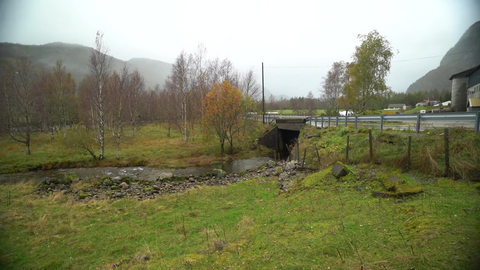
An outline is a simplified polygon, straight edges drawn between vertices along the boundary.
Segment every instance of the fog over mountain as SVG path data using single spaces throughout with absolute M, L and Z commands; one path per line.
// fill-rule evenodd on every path
M 173 63 L 181 51 L 193 54 L 200 43 L 207 49 L 207 59 L 229 59 L 240 73 L 253 69 L 257 82 L 261 82 L 262 64 L 264 64 L 265 86 L 276 96 L 307 96 L 310 91 L 318 98 L 323 79 L 334 62 L 341 61 L 349 62 L 360 41 L 357 37 L 376 30 L 389 41 L 395 52 L 386 84 L 395 92 L 403 92 L 419 77 L 438 66 L 442 57 L 455 43 L 469 26 L 480 20 L 480 0 L 394 0 L 390 1 L 380 0 L 359 1 L 351 0 L 330 1 L 302 0 L 293 2 L 288 0 L 266 1 L 245 0 L 239 1 L 206 0 L 158 1 L 146 1 L 84 0 L 80 1 L 36 0 L 0 0 L 0 42 L 34 45 L 48 44 L 56 41 L 93 47 L 97 30 L 104 33 L 104 41 L 112 56 L 118 59 L 147 58 Z M 147 69 L 142 72 L 152 86 L 146 73 Z M 164 79 L 157 79 L 162 84 Z
M 0 58 L 3 61 L 20 57 L 27 55 L 32 57 L 34 63 L 39 66 L 44 68 L 50 70 L 54 67 L 57 60 L 61 60 L 67 71 L 71 73 L 77 84 L 89 73 L 88 63 L 92 48 L 75 44 L 69 44 L 58 42 L 41 45 L 26 45 L 7 43 L 0 43 Z M 133 58 L 127 61 L 111 57 L 111 64 L 112 70 L 120 70 L 126 62 L 131 71 L 136 69 L 144 76 L 146 89 L 150 88 L 153 89 L 158 84 L 162 90 L 166 79 L 170 73 L 172 64 L 157 60 L 142 58 Z
M 448 79 L 454 74 L 478 65 L 480 65 L 480 20 L 468 28 L 455 45 L 450 49 L 448 51 L 442 59 L 440 63 L 439 67 L 430 71 L 408 87 L 407 93 L 412 93 L 424 90 L 437 89 L 451 90 L 451 81 Z

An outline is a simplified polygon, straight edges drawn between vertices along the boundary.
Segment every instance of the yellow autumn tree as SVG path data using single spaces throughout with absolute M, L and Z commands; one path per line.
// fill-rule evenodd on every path
M 233 153 L 233 147 L 234 135 L 237 134 L 242 126 L 242 122 L 244 119 L 245 109 L 243 97 L 241 91 L 233 86 L 229 82 L 225 81 L 221 84 L 215 83 L 210 92 L 205 96 L 203 104 L 204 113 L 202 121 L 205 128 L 214 132 L 219 141 L 221 149 L 221 155 L 223 156 L 225 152 L 224 145 L 227 140 L 230 144 L 230 152 Z

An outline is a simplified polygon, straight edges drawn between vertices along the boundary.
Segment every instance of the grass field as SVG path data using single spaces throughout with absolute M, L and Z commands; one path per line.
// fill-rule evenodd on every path
M 308 110 L 304 110 L 296 111 L 292 109 L 286 109 L 282 110 L 272 110 L 270 111 L 277 112 L 281 115 L 306 115 L 310 116 Z M 319 115 L 325 112 L 325 110 L 318 109 L 320 110 L 315 110 L 314 115 Z
M 34 195 L 35 184 L 30 182 L 0 185 L 0 240 L 0 268 L 7 269 L 269 269 L 477 269 L 480 249 L 480 197 L 472 182 L 434 179 L 425 180 L 424 176 L 390 171 L 378 166 L 350 166 L 352 174 L 339 181 L 332 177 L 329 168 L 299 180 L 290 193 L 279 193 L 276 178 L 257 178 L 225 187 L 203 187 L 180 194 L 164 196 L 153 200 L 139 201 L 127 199 L 117 200 L 77 202 L 61 192 L 45 196 Z M 371 190 L 379 187 L 378 178 L 394 173 L 423 187 L 424 193 L 409 198 L 381 199 L 371 196 Z
M 252 146 L 255 146 L 255 139 L 263 129 L 259 123 L 254 122 L 249 126 L 253 129 L 241 141 L 237 141 L 235 155 L 227 157 L 220 157 L 220 148 L 216 138 L 212 136 L 208 136 L 200 133 L 198 128 L 194 139 L 184 144 L 178 131 L 173 130 L 168 138 L 165 126 L 155 125 L 144 126 L 136 132 L 136 136 L 133 138 L 125 134 L 121 143 L 120 159 L 116 159 L 116 148 L 112 136 L 106 136 L 106 152 L 105 159 L 101 161 L 95 160 L 84 150 L 76 146 L 73 138 L 79 130 L 69 130 L 65 141 L 60 133 L 55 139 L 51 139 L 48 133 L 33 133 L 31 147 L 31 155 L 26 155 L 24 144 L 16 143 L 7 134 L 0 135 L 0 173 L 7 173 L 41 169 L 107 166 L 137 166 L 142 165 L 167 168 L 172 167 L 198 166 L 205 165 L 215 161 L 220 162 L 233 158 L 244 158 L 259 155 L 258 150 L 252 150 Z M 94 145 L 93 149 L 98 156 L 99 147 Z M 107 135 L 112 134 L 107 131 Z

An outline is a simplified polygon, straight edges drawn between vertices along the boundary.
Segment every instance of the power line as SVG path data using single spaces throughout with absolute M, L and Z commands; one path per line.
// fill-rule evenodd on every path
M 266 68 L 279 69 L 292 69 L 311 68 L 327 68 L 332 66 L 330 65 L 306 65 L 304 66 L 265 66 Z M 406 59 L 391 61 L 394 62 L 402 62 L 415 61 L 419 60 L 435 58 L 442 57 L 449 55 L 452 55 L 463 54 L 471 52 L 472 51 L 466 51 L 464 52 L 451 53 L 449 54 L 432 56 L 428 56 L 417 58 Z
M 463 54 L 471 52 L 472 51 L 466 51 L 464 52 L 451 53 L 449 54 L 448 53 L 444 55 L 430 56 L 423 57 L 410 59 L 406 59 L 393 61 L 391 62 L 403 62 L 419 60 L 426 59 L 441 57 L 448 56 L 446 55 L 452 55 Z

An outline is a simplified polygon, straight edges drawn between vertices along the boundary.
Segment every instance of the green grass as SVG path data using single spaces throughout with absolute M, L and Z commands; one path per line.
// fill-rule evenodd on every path
M 201 134 L 198 127 L 195 136 L 195 140 L 184 143 L 179 132 L 172 130 L 171 137 L 167 137 L 167 131 L 164 126 L 154 125 L 143 126 L 132 139 L 127 127 L 121 143 L 120 159 L 116 159 L 116 147 L 110 131 L 106 131 L 105 159 L 101 161 L 95 160 L 85 150 L 75 146 L 72 140 L 72 132 L 79 132 L 75 130 L 69 130 L 65 141 L 62 134 L 56 134 L 55 139 L 51 139 L 48 133 L 36 133 L 32 134 L 31 155 L 26 155 L 24 144 L 14 142 L 7 134 L 0 135 L 0 173 L 9 173 L 40 169 L 46 169 L 105 166 L 135 166 L 144 165 L 158 167 L 178 167 L 207 165 L 213 162 L 223 161 L 234 158 L 244 158 L 260 155 L 258 150 L 252 148 L 255 144 L 255 139 L 262 129 L 261 125 L 255 122 L 250 133 L 241 140 L 234 142 L 235 154 L 229 157 L 220 157 L 220 148 L 215 137 Z M 99 155 L 99 146 L 94 146 L 95 155 Z M 265 154 L 265 148 L 260 154 Z
M 302 156 L 306 147 L 306 165 L 318 169 L 318 159 L 315 150 L 316 144 L 321 158 L 321 166 L 328 166 L 339 160 L 351 164 L 372 163 L 381 164 L 388 167 L 406 170 L 414 170 L 435 176 L 442 176 L 445 172 L 445 157 L 444 130 L 438 129 L 428 130 L 419 134 L 412 132 L 387 130 L 383 132 L 376 129 L 372 130 L 373 161 L 370 161 L 369 140 L 368 129 L 360 128 L 356 130 L 352 127 L 338 127 L 321 129 L 309 128 L 305 129 L 300 136 L 300 152 Z M 460 128 L 451 128 L 449 132 L 449 154 L 451 176 L 463 179 L 480 180 L 480 133 L 475 134 L 473 131 Z M 407 167 L 408 147 L 408 136 L 412 138 L 410 167 Z M 349 136 L 350 144 L 348 162 L 346 158 L 347 135 Z
M 126 199 L 115 201 L 89 201 L 75 202 L 68 195 L 57 193 L 44 197 L 32 194 L 35 185 L 31 183 L 0 184 L 0 240 L 0 266 L 5 269 L 108 269 L 118 265 L 120 269 L 320 269 L 429 269 L 474 269 L 479 254 L 480 196 L 471 182 L 444 179 L 426 181 L 415 173 L 401 176 L 422 186 L 424 193 L 412 197 L 397 199 L 379 199 L 371 196 L 371 190 L 379 188 L 378 176 L 394 173 L 377 166 L 349 166 L 353 173 L 341 180 L 334 179 L 328 169 L 299 180 L 291 193 L 279 193 L 276 178 L 258 178 L 225 187 L 204 187 L 184 193 L 160 197 L 154 200 L 138 201 Z M 7 193 L 11 193 L 11 204 L 7 206 Z M 150 257 L 148 261 L 142 260 L 141 255 Z
M 438 107 L 430 106 L 419 106 L 421 107 L 417 107 L 406 111 L 403 113 L 408 114 L 418 113 L 422 110 L 426 110 L 428 112 L 432 110 L 433 109 L 438 109 Z
M 309 114 L 308 110 L 304 110 L 296 111 L 292 109 L 286 109 L 282 110 L 271 110 L 269 111 L 277 112 L 282 115 L 293 115 L 298 114 L 305 115 L 309 115 Z M 319 109 L 314 111 L 314 115 L 320 115 L 326 111 L 324 110 Z

